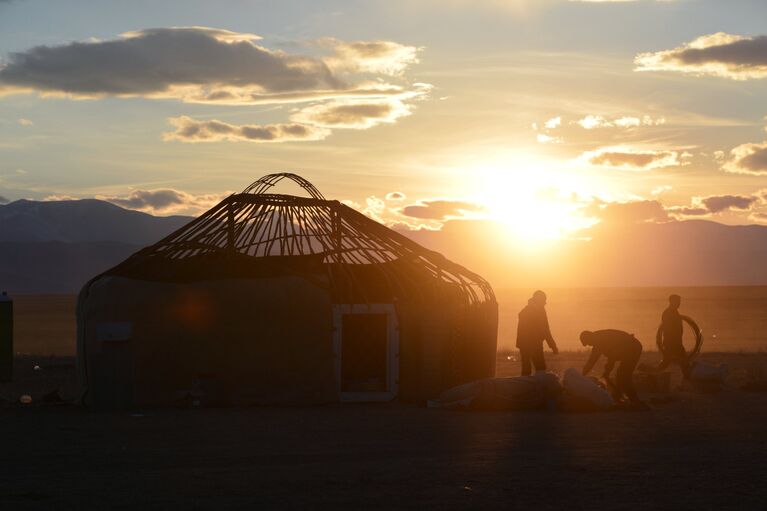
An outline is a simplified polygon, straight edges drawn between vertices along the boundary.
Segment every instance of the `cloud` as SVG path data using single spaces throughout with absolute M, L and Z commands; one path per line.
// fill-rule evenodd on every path
M 321 60 L 273 51 L 256 44 L 257 36 L 204 27 L 160 28 L 126 33 L 116 40 L 71 43 L 57 46 L 38 46 L 24 52 L 12 53 L 6 66 L 0 70 L 0 84 L 8 88 L 90 97 L 107 95 L 132 96 L 185 97 L 189 89 L 205 90 L 227 85 L 263 93 L 340 89 L 345 86 Z
M 668 191 L 672 190 L 673 187 L 670 185 L 660 185 L 656 187 L 651 191 L 651 195 L 656 196 L 660 195 Z
M 536 122 L 532 124 L 532 128 L 536 132 L 536 141 L 539 143 L 563 143 L 564 137 L 555 135 L 561 135 L 562 129 L 567 134 L 573 134 L 571 126 L 578 126 L 586 130 L 590 130 L 610 128 L 615 129 L 631 129 L 648 126 L 656 126 L 666 123 L 665 119 L 661 117 L 656 118 L 646 115 L 640 117 L 636 116 L 623 116 L 610 119 L 600 115 L 590 114 L 576 120 L 564 121 L 562 116 L 553 117 L 543 122 Z
M 583 128 L 586 129 L 592 129 L 604 126 L 608 124 L 608 121 L 604 117 L 596 115 L 588 115 L 576 122 Z
M 190 103 L 229 105 L 237 106 L 305 103 L 311 101 L 320 101 L 338 99 L 347 99 L 394 98 L 409 99 L 412 95 L 412 91 L 397 85 L 385 83 L 366 83 L 359 85 L 352 85 L 339 89 L 302 90 L 273 93 L 261 93 L 256 90 L 246 87 L 220 86 L 213 87 L 177 86 L 172 89 L 175 98 Z M 162 94 L 147 97 L 154 97 L 163 98 Z
M 623 147 L 608 148 L 610 147 L 584 153 L 579 157 L 583 161 L 594 166 L 611 168 L 620 170 L 647 171 L 652 169 L 685 165 L 691 156 L 689 153 L 672 150 L 645 150 Z
M 359 72 L 390 75 L 400 75 L 411 65 L 419 62 L 417 56 L 420 49 L 415 47 L 384 40 L 344 42 L 334 38 L 325 38 L 318 41 L 321 46 L 330 47 L 333 51 L 333 55 L 325 58 L 324 62 L 335 71 L 348 72 Z
M 17 118 L 17 123 L 21 126 L 27 127 L 35 125 L 34 124 L 34 122 L 28 119 L 24 118 L 19 118 L 18 120 Z
M 699 203 L 703 205 L 706 209 L 712 213 L 718 213 L 729 209 L 748 210 L 758 201 L 758 197 L 754 196 L 732 195 L 721 195 L 717 196 L 711 196 L 699 198 Z
M 443 225 L 435 220 L 414 220 L 410 217 L 403 215 L 399 206 L 400 202 L 405 199 L 405 195 L 400 192 L 390 192 L 385 196 L 385 200 L 375 196 L 369 196 L 365 198 L 364 205 L 352 200 L 347 199 L 340 201 L 344 204 L 389 227 L 394 229 L 415 230 L 423 228 L 433 230 L 438 229 Z M 387 201 L 396 203 L 388 206 Z
M 537 135 L 536 133 L 536 138 L 537 142 L 542 143 L 561 143 L 562 139 L 559 137 L 555 137 L 542 133 L 538 133 Z
M 412 113 L 412 101 L 425 98 L 433 87 L 424 83 L 391 83 L 384 77 L 398 77 L 412 64 L 417 63 L 418 48 L 384 40 L 347 42 L 327 38 L 315 44 L 313 55 L 292 54 L 263 46 L 258 35 L 205 27 L 174 27 L 148 29 L 124 33 L 118 39 L 68 43 L 56 46 L 39 46 L 10 55 L 6 64 L 0 68 L 0 94 L 36 92 L 44 96 L 61 96 L 73 98 L 138 97 L 153 99 L 175 99 L 183 102 L 226 105 L 252 105 L 314 102 L 308 106 L 293 113 L 291 121 L 277 124 L 236 126 L 217 120 L 197 121 L 185 116 L 169 118 L 177 130 L 164 134 L 164 139 L 188 142 L 237 141 L 273 142 L 323 139 L 330 134 L 329 128 L 365 129 L 384 123 L 392 123 Z M 329 55 L 317 55 L 317 45 Z
M 52 194 L 44 197 L 41 201 L 70 201 L 79 200 L 79 198 L 74 196 L 63 194 Z
M 208 209 L 222 200 L 226 194 L 208 194 L 195 196 L 185 192 L 172 189 L 156 189 L 152 190 L 135 190 L 126 196 L 97 196 L 100 200 L 105 200 L 125 208 L 154 213 L 170 213 L 179 211 L 200 210 Z
M 322 140 L 330 134 L 330 130 L 300 123 L 260 125 L 235 125 L 216 120 L 199 121 L 186 116 L 168 118 L 169 123 L 176 127 L 175 131 L 163 133 L 164 141 L 177 141 L 189 143 L 229 141 L 236 142 L 257 142 L 261 143 L 270 142 L 274 143 L 279 142 Z
M 705 207 L 699 206 L 673 206 L 667 208 L 667 212 L 671 214 L 676 217 L 693 216 L 706 216 L 712 214 Z
M 291 115 L 291 121 L 329 128 L 356 129 L 367 129 L 383 123 L 394 123 L 400 118 L 411 114 L 411 106 L 396 99 L 370 101 L 360 100 L 337 100 L 308 106 Z
M 561 125 L 562 121 L 562 117 L 554 117 L 544 122 L 544 128 L 548 129 L 552 129 L 556 128 Z
M 761 190 L 749 195 L 742 195 L 726 194 L 692 198 L 690 205 L 674 206 L 667 206 L 655 199 L 650 200 L 642 199 L 619 202 L 608 202 L 600 200 L 595 200 L 585 205 L 580 211 L 584 216 L 600 219 L 602 225 L 611 226 L 619 226 L 640 223 L 659 223 L 691 217 L 709 216 L 724 213 L 729 211 L 746 212 L 751 212 L 752 216 L 760 212 L 755 211 L 759 205 L 767 203 L 767 190 Z
M 670 220 L 668 214 L 662 203 L 656 200 L 634 200 L 636 201 L 616 202 L 612 202 L 596 201 L 585 207 L 583 211 L 586 215 L 595 217 L 601 220 L 602 224 L 607 225 L 621 225 L 652 222 L 662 222 Z
M 448 218 L 459 218 L 467 215 L 465 213 L 479 212 L 485 209 L 480 205 L 464 201 L 442 200 L 422 200 L 414 204 L 406 206 L 400 210 L 401 214 L 415 218 L 431 220 L 444 220 Z
M 676 206 L 668 207 L 667 211 L 671 214 L 678 217 L 691 216 L 706 216 L 726 212 L 732 210 L 745 211 L 749 211 L 762 201 L 759 191 L 757 194 L 749 195 L 717 195 L 702 197 L 693 197 L 691 206 Z
M 737 80 L 758 79 L 767 77 L 767 36 L 747 37 L 720 32 L 702 36 L 690 42 L 673 49 L 655 52 L 641 53 L 635 57 L 636 71 L 673 71 L 701 75 L 717 76 Z
M 8 62 L 0 71 L 0 92 L 11 93 L 36 91 L 44 95 L 60 95 L 83 98 L 96 98 L 105 96 L 171 98 L 187 102 L 234 104 L 288 103 L 323 99 L 407 96 L 408 89 L 379 80 L 356 83 L 350 82 L 349 72 L 399 74 L 415 60 L 417 49 L 387 41 L 345 43 L 335 40 L 332 57 L 297 55 L 269 49 L 259 44 L 258 35 L 204 27 L 177 27 L 148 29 L 125 33 L 117 40 L 74 42 L 56 46 L 38 46 L 22 52 L 11 53 Z M 338 74 L 342 67 L 345 77 Z
M 767 141 L 760 143 L 750 143 L 739 145 L 730 151 L 731 159 L 724 164 L 722 168 L 728 172 L 740 174 L 759 175 L 767 175 Z
M 380 223 L 386 223 L 383 217 L 388 211 L 385 201 L 375 196 L 367 196 L 365 207 L 360 211 L 366 215 Z
M 615 127 L 626 128 L 632 128 L 642 126 L 657 126 L 666 123 L 665 118 L 655 118 L 646 115 L 641 117 L 625 116 L 611 120 L 599 115 L 587 115 L 575 123 L 588 130 L 599 128 L 611 128 Z

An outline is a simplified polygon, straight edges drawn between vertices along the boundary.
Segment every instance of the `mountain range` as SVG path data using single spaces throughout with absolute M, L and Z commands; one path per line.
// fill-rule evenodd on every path
M 180 216 L 160 217 L 122 208 L 108 202 L 94 199 L 47 201 L 18 200 L 0 207 L 0 289 L 15 293 L 76 293 L 88 279 L 120 262 L 139 249 L 160 239 L 188 222 L 192 218 Z
M 486 277 L 496 288 L 519 287 L 765 285 L 767 281 L 767 226 L 731 226 L 705 220 L 601 224 L 583 233 L 582 239 L 533 244 L 513 239 L 501 224 L 488 221 L 451 220 L 441 230 L 400 231 L 405 235 Z M 75 293 L 91 277 L 115 265 L 142 247 L 157 241 L 190 221 L 192 217 L 178 216 L 161 217 L 126 209 L 101 200 L 39 201 L 21 200 L 0 206 L 0 289 L 13 293 Z

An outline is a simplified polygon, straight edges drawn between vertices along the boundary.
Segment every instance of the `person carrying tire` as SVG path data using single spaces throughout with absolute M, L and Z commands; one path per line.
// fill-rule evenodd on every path
M 601 355 L 605 355 L 607 359 L 603 376 L 610 386 L 613 397 L 616 401 L 620 401 L 624 395 L 633 403 L 638 404 L 642 403 L 635 390 L 633 383 L 633 373 L 639 361 L 642 351 L 642 345 L 634 335 L 620 330 L 606 329 L 595 331 L 583 331 L 580 335 L 581 343 L 585 346 L 592 346 L 591 354 L 583 369 L 582 373 L 585 377 L 590 372 Z M 616 362 L 620 364 L 616 376 L 615 383 L 609 378 Z
M 689 357 L 684 346 L 682 341 L 683 333 L 683 316 L 678 312 L 681 304 L 681 297 L 675 294 L 669 295 L 669 305 L 664 311 L 662 315 L 661 329 L 662 335 L 662 358 L 661 363 L 657 366 L 656 371 L 662 371 L 672 364 L 679 365 L 685 380 L 689 379 L 690 373 Z
M 522 368 L 522 376 L 532 375 L 532 365 L 537 372 L 547 370 L 543 350 L 543 341 L 547 343 L 554 354 L 558 354 L 558 348 L 552 336 L 545 308 L 547 297 L 543 291 L 537 290 L 529 300 L 527 305 L 519 313 L 516 347 L 519 349 Z

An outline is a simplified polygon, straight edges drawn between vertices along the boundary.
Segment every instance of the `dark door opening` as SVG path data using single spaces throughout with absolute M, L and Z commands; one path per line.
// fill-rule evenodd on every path
M 387 392 L 387 313 L 356 313 L 342 315 L 341 386 L 341 392 Z

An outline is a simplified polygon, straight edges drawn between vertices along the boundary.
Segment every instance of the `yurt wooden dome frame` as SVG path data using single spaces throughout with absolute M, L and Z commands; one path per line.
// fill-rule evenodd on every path
M 475 304 L 495 301 L 492 288 L 482 277 L 447 259 L 439 253 L 426 249 L 403 235 L 373 220 L 337 200 L 327 200 L 309 181 L 294 173 L 277 173 L 264 176 L 247 187 L 240 193 L 231 195 L 197 219 L 158 242 L 138 252 L 113 270 L 118 273 L 139 267 L 144 263 L 161 260 L 178 260 L 211 255 L 236 253 L 251 257 L 321 256 L 323 263 L 333 265 L 353 280 L 355 276 L 343 271 L 346 265 L 379 264 L 383 272 L 389 272 L 387 266 L 380 264 L 394 261 L 405 262 L 414 270 L 427 273 L 436 279 L 459 289 L 467 304 Z M 283 179 L 292 180 L 309 193 L 310 197 L 266 193 Z M 390 275 L 392 285 L 396 288 L 398 279 Z M 358 292 L 364 294 L 364 287 L 356 286 Z

